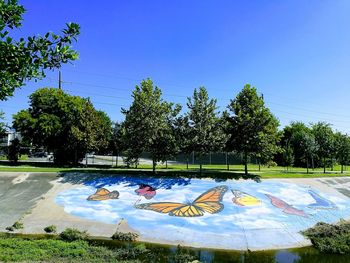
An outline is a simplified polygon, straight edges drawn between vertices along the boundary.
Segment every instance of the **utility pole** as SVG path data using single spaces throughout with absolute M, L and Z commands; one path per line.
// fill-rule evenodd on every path
M 61 83 L 62 84 L 61 76 L 61 72 L 59 69 L 59 77 L 58 82 L 59 86 L 58 84 L 59 89 L 62 89 Z

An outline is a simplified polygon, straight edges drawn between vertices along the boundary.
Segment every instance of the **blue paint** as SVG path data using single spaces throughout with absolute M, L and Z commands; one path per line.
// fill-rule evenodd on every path
M 315 199 L 315 203 L 308 205 L 309 208 L 322 209 L 336 209 L 336 207 L 334 203 L 330 202 L 330 201 L 325 199 L 313 191 L 312 190 L 308 190 L 309 194 Z
M 350 216 L 350 201 L 337 196 L 323 193 L 305 186 L 289 183 L 283 183 L 276 180 L 266 180 L 259 183 L 252 181 L 241 181 L 229 180 L 218 183 L 213 180 L 185 179 L 171 179 L 136 177 L 125 176 L 119 177 L 100 178 L 87 182 L 82 186 L 59 193 L 56 198 L 56 202 L 63 207 L 67 213 L 87 219 L 110 224 L 115 224 L 122 218 L 126 219 L 130 227 L 140 232 L 144 239 L 157 239 L 168 242 L 176 242 L 195 246 L 232 249 L 264 249 L 276 247 L 293 247 L 307 244 L 300 232 L 312 226 L 320 221 L 331 223 L 337 222 L 341 218 L 346 218 Z M 135 204 L 162 202 L 173 202 L 184 203 L 188 200 L 193 200 L 209 189 L 219 185 L 226 185 L 228 189 L 223 198 L 224 209 L 220 213 L 214 214 L 205 213 L 200 217 L 188 218 L 176 217 L 152 211 L 134 208 Z M 309 216 L 305 217 L 283 213 L 280 209 L 273 206 L 266 194 L 271 194 L 275 196 L 296 208 L 304 211 Z M 96 202 L 86 201 L 87 197 L 96 192 L 96 188 L 104 187 L 110 191 L 117 190 L 120 194 L 119 199 Z M 253 196 L 261 201 L 261 205 L 253 206 L 240 206 L 233 203 L 233 196 L 232 189 L 238 190 Z M 152 200 L 148 200 L 144 197 L 134 193 L 140 184 L 146 184 L 156 188 L 157 193 Z M 320 205 L 324 206 L 328 204 L 334 204 L 332 209 L 319 209 Z M 316 196 L 322 198 L 317 200 Z M 318 206 L 312 204 L 316 202 Z

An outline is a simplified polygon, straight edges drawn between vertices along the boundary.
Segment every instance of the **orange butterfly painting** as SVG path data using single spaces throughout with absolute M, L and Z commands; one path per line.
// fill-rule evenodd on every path
M 90 195 L 87 199 L 89 201 L 100 201 L 112 199 L 118 199 L 119 195 L 119 192 L 117 191 L 110 191 L 105 188 L 99 188 L 94 194 Z
M 213 188 L 212 188 L 202 194 L 192 202 L 187 204 L 172 202 L 167 202 L 147 203 L 135 205 L 136 208 L 141 209 L 149 210 L 170 215 L 170 216 L 183 217 L 196 217 L 203 216 L 205 212 L 211 214 L 219 213 L 224 209 L 224 205 L 219 202 L 222 202 L 223 196 L 228 189 L 228 186 L 218 186 Z

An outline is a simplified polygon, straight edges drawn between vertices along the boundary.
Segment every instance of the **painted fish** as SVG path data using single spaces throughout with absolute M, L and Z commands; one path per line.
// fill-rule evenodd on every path
M 274 196 L 268 194 L 264 194 L 271 200 L 271 204 L 276 207 L 282 210 L 283 213 L 294 215 L 305 217 L 307 217 L 307 214 L 302 210 L 300 210 L 296 208 L 282 200 Z
M 238 190 L 231 190 L 234 196 L 232 200 L 234 204 L 236 204 L 240 206 L 256 206 L 261 204 L 261 201 L 255 197 L 253 196 Z
M 115 190 L 116 191 L 112 191 L 112 192 L 104 188 L 100 188 L 95 192 L 96 193 L 91 195 L 86 199 L 89 201 L 100 201 L 112 199 L 118 199 L 119 195 L 119 192 Z
M 318 209 L 336 209 L 336 205 L 332 202 L 328 200 L 327 200 L 319 195 L 315 192 L 311 190 L 308 190 L 309 194 L 312 196 L 315 201 L 316 202 L 308 205 L 309 208 Z
M 148 200 L 153 198 L 156 194 L 156 189 L 148 185 L 142 184 L 139 187 L 139 189 L 136 189 L 135 191 L 139 196 L 143 196 Z

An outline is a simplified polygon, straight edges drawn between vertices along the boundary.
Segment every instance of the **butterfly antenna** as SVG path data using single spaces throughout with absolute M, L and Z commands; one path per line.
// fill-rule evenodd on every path
M 135 201 L 134 206 L 135 206 L 141 201 L 141 197 L 140 197 Z

